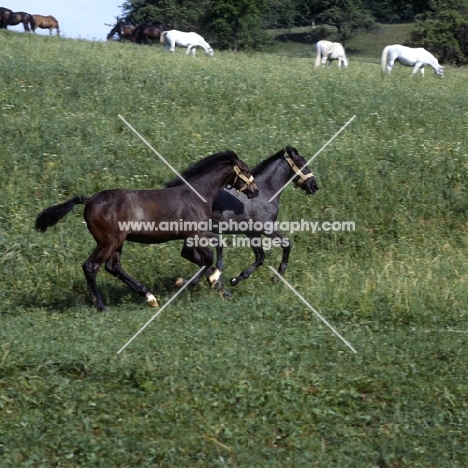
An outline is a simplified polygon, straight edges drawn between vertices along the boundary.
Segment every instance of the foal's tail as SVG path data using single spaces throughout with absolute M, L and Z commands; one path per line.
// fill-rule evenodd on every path
M 34 21 L 33 15 L 29 14 L 28 15 L 27 21 L 29 21 L 30 27 L 31 28 L 33 32 L 35 32 L 36 26 L 35 19 Z
M 386 71 L 388 55 L 388 51 L 390 46 L 386 46 L 383 50 L 381 57 L 381 68 L 384 73 Z
M 163 31 L 160 36 L 160 42 L 161 44 L 165 44 L 166 42 L 166 36 L 168 31 Z
M 316 52 L 315 67 L 319 67 L 321 64 L 321 47 L 320 42 L 317 42 L 316 45 Z
M 80 196 L 76 196 L 68 201 L 61 204 L 51 206 L 42 211 L 37 217 L 35 223 L 35 229 L 39 231 L 44 232 L 50 227 L 54 225 L 61 219 L 67 215 L 78 204 L 87 204 L 88 198 L 82 195 Z

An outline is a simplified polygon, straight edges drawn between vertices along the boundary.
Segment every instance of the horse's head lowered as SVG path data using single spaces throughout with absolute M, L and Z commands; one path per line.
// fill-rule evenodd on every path
M 307 192 L 307 194 L 313 194 L 318 191 L 318 187 L 315 178 L 313 174 L 307 165 L 307 161 L 301 156 L 299 154 L 295 148 L 288 146 L 284 149 L 284 157 L 290 166 L 292 171 L 297 175 L 293 180 L 294 184 Z
M 259 192 L 255 181 L 249 167 L 242 161 L 236 158 L 233 162 L 235 177 L 231 185 L 234 188 L 239 192 L 244 192 L 249 199 L 258 196 Z
M 440 65 L 437 66 L 439 67 L 434 68 L 435 74 L 440 77 L 443 78 L 444 76 L 444 66 Z

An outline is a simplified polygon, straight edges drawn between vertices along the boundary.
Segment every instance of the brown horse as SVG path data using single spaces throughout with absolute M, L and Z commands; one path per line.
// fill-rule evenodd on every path
M 6 21 L 6 25 L 10 26 L 14 26 L 22 23 L 25 31 L 29 31 L 34 30 L 35 26 L 34 20 L 31 14 L 24 12 L 11 12 L 8 17 Z
M 9 8 L 0 7 L 0 28 L 5 29 L 7 28 L 8 20 L 9 17 L 12 12 L 13 14 L 12 10 L 8 9 Z
M 159 24 L 143 24 L 138 26 L 134 31 L 131 37 L 131 41 L 138 43 L 143 43 L 148 45 L 152 44 L 150 40 L 159 40 L 163 32 L 168 30 L 163 24 L 157 23 Z
M 97 243 L 95 250 L 83 265 L 84 272 L 92 299 L 97 309 L 101 311 L 105 308 L 96 284 L 96 275 L 103 262 L 107 271 L 121 280 L 146 299 L 149 305 L 158 306 L 156 298 L 141 284 L 131 277 L 122 269 L 120 260 L 123 243 L 127 240 L 133 242 L 148 244 L 164 243 L 170 240 L 181 239 L 185 241 L 181 256 L 203 268 L 196 277 L 197 280 L 205 274 L 210 284 L 221 292 L 225 291 L 214 272 L 213 253 L 207 247 L 211 235 L 206 224 L 210 218 L 213 202 L 224 187 L 230 185 L 239 190 L 243 190 L 250 199 L 257 196 L 258 190 L 249 168 L 233 151 L 228 151 L 212 155 L 196 163 L 182 174 L 182 179 L 176 179 L 170 187 L 158 190 L 105 190 L 89 198 L 77 196 L 64 203 L 47 208 L 36 217 L 35 229 L 43 232 L 55 224 L 73 209 L 76 204 L 85 204 L 84 217 L 88 228 Z M 186 248 L 187 239 L 203 241 L 193 249 Z M 189 181 L 189 187 L 184 181 Z
M 59 24 L 55 17 L 50 15 L 46 16 L 38 15 L 32 15 L 34 20 L 33 32 L 35 33 L 37 28 L 45 29 L 49 29 L 51 36 L 54 29 L 56 29 L 57 36 L 60 36 Z
M 107 36 L 107 40 L 109 40 L 113 39 L 114 35 L 118 33 L 119 39 L 119 41 L 123 41 L 125 38 L 130 39 L 133 33 L 137 27 L 139 25 L 136 25 L 128 23 L 121 21 L 123 22 L 119 22 L 115 25 Z

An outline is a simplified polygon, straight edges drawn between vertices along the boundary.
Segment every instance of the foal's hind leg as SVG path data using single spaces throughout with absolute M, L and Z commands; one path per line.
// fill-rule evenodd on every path
M 105 265 L 106 271 L 124 282 L 140 295 L 146 298 L 147 304 L 151 306 L 158 307 L 159 305 L 154 295 L 149 292 L 146 287 L 131 277 L 122 269 L 120 260 L 122 249 L 122 244 L 111 256 L 107 261 Z
M 94 306 L 100 311 L 106 310 L 96 283 L 96 276 L 98 271 L 101 266 L 113 253 L 116 247 L 115 245 L 108 245 L 105 247 L 97 247 L 82 266 L 87 282 L 89 292 L 91 296 Z
M 394 66 L 396 59 L 397 58 L 390 58 L 387 63 L 386 70 L 388 74 L 391 74 L 391 72 Z

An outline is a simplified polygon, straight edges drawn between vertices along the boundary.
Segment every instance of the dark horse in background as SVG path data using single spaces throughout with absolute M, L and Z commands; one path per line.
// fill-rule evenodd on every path
M 59 24 L 55 17 L 50 15 L 46 16 L 38 15 L 32 15 L 34 20 L 34 24 L 33 31 L 35 34 L 37 28 L 45 29 L 49 29 L 50 35 L 52 35 L 53 30 L 56 29 L 57 36 L 60 36 Z
M 277 272 L 282 276 L 287 267 L 291 246 L 289 239 L 273 227 L 279 213 L 279 202 L 282 190 L 286 183 L 292 179 L 293 183 L 307 194 L 314 194 L 318 189 L 316 181 L 306 161 L 295 148 L 288 146 L 258 164 L 252 171 L 259 190 L 259 196 L 249 202 L 244 194 L 225 190 L 221 191 L 214 204 L 212 216 L 214 231 L 219 233 L 222 225 L 231 227 L 222 230 L 221 234 L 244 234 L 250 240 L 249 244 L 254 252 L 255 256 L 255 262 L 230 281 L 231 285 L 235 286 L 252 274 L 257 268 L 263 264 L 265 257 L 262 240 L 262 235 L 278 240 L 284 252 Z M 218 278 L 224 269 L 222 255 L 222 242 L 217 242 L 217 258 L 215 274 Z M 235 229 L 242 223 L 248 224 L 251 220 L 252 228 L 246 229 Z M 188 281 L 179 277 L 175 286 L 181 286 Z M 276 274 L 272 279 L 273 283 L 277 282 L 279 278 Z M 256 229 L 255 222 L 259 222 Z M 274 196 L 273 201 L 269 201 Z
M 258 190 L 247 164 L 240 160 L 234 152 L 228 150 L 224 152 L 212 155 L 196 163 L 180 175 L 184 180 L 177 179 L 167 188 L 156 190 L 105 190 L 91 197 L 77 196 L 61 204 L 49 207 L 40 213 L 36 218 L 35 229 L 44 232 L 66 215 L 78 204 L 84 204 L 84 219 L 97 245 L 94 251 L 83 265 L 84 272 L 92 299 L 97 309 L 101 311 L 105 308 L 96 284 L 96 274 L 104 262 L 106 271 L 117 277 L 146 299 L 147 303 L 152 306 L 158 306 L 156 298 L 141 284 L 131 277 L 121 267 L 121 257 L 123 242 L 128 241 L 146 244 L 156 244 L 178 239 L 202 239 L 207 240 L 213 235 L 205 230 L 210 219 L 213 202 L 224 187 L 228 185 L 245 192 L 247 198 L 252 198 L 258 195 Z M 213 277 L 213 254 L 209 248 L 198 246 L 188 249 L 184 243 L 181 256 L 203 268 L 196 277 L 197 282 L 205 274 L 209 283 L 221 292 L 225 291 L 217 277 Z M 157 228 L 162 221 L 170 225 L 169 229 L 153 229 L 146 222 L 154 222 Z M 179 221 L 187 222 L 191 225 L 186 229 L 180 227 Z M 129 222 L 145 223 L 136 225 L 122 224 Z M 190 188 L 184 181 L 189 181 Z
M 130 39 L 134 31 L 138 25 L 133 24 L 122 21 L 116 24 L 112 29 L 107 36 L 107 40 L 112 40 L 116 33 L 119 37 L 119 41 L 123 41 L 125 38 Z
M 136 43 L 142 44 L 143 43 L 149 45 L 151 44 L 151 40 L 159 40 L 161 36 L 162 32 L 167 31 L 167 28 L 163 24 L 159 23 L 155 23 L 153 24 L 143 24 L 138 26 L 134 31 L 132 35 L 131 40 Z
M 12 10 L 8 9 L 9 8 L 0 7 L 0 28 L 5 29 L 7 28 L 7 22 L 9 17 L 12 12 L 13 14 Z
M 28 13 L 24 12 L 12 12 L 11 10 L 5 22 L 2 15 L 2 23 L 5 23 L 4 27 L 6 30 L 6 26 L 14 26 L 22 23 L 25 31 L 30 31 L 35 29 L 35 23 L 32 15 Z

